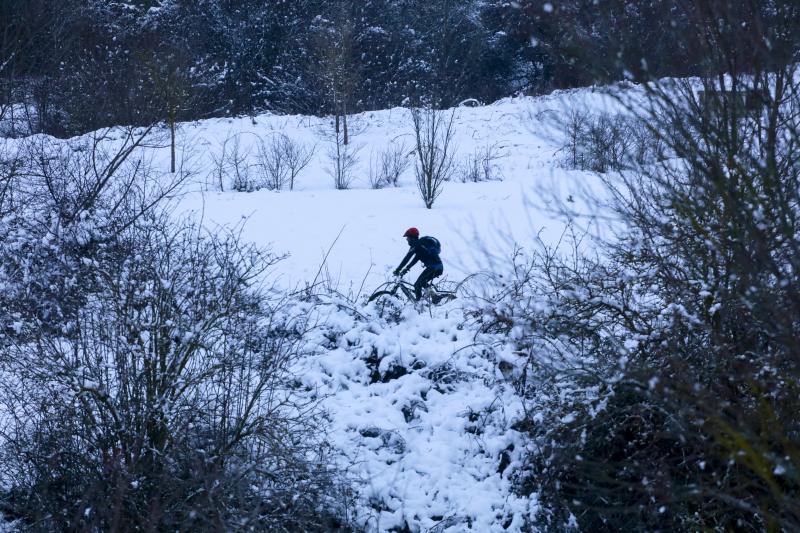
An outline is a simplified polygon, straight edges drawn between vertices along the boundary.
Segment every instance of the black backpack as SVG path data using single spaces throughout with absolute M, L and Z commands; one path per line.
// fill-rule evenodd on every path
M 425 251 L 428 255 L 432 255 L 439 256 L 441 252 L 441 245 L 439 241 L 435 238 L 430 236 L 426 236 L 419 239 L 419 244 Z

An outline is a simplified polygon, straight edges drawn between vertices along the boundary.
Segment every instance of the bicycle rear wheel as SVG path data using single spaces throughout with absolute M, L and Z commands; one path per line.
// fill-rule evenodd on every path
M 455 293 L 447 292 L 436 292 L 431 295 L 431 299 L 433 304 L 437 304 L 446 303 L 456 299 L 457 297 Z

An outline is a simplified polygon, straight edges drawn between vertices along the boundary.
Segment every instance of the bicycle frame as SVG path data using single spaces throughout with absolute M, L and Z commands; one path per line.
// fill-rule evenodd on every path
M 401 278 L 396 279 L 385 283 L 378 287 L 369 298 L 367 302 L 371 302 L 381 296 L 386 295 L 396 296 L 399 289 L 410 302 L 417 302 L 414 287 L 411 283 Z M 442 301 L 449 301 L 456 298 L 456 293 L 448 291 L 440 291 L 431 281 L 425 289 L 425 294 L 430 296 L 432 303 L 436 304 Z

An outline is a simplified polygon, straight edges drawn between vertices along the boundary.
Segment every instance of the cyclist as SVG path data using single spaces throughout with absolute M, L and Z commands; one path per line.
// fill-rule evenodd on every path
M 425 268 L 414 284 L 415 296 L 418 301 L 421 297 L 421 292 L 423 287 L 427 287 L 434 278 L 442 275 L 443 271 L 443 264 L 439 256 L 441 249 L 440 243 L 436 238 L 429 236 L 425 236 L 421 237 L 418 229 L 414 227 L 407 229 L 403 236 L 407 239 L 410 249 L 398 267 L 393 271 L 394 275 L 401 276 L 407 273 L 418 261 L 422 262 Z M 404 268 L 408 262 L 408 266 Z

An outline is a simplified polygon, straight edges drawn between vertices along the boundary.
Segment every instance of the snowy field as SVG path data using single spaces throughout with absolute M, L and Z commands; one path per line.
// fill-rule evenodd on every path
M 370 156 L 401 142 L 411 153 L 413 138 L 409 111 L 401 109 L 364 113 L 351 118 L 352 144 L 358 155 L 351 190 L 336 190 L 328 173 L 331 121 L 299 116 L 263 116 L 182 124 L 180 134 L 184 145 L 193 147 L 187 151 L 188 166 L 196 169 L 199 191 L 186 197 L 180 207 L 203 218 L 209 226 L 242 224 L 245 239 L 269 246 L 278 254 L 289 254 L 276 273 L 284 286 L 293 287 L 315 280 L 325 257 L 324 272 L 342 289 L 377 286 L 401 260 L 407 247 L 402 235 L 407 227 L 417 226 L 423 234 L 435 235 L 442 243 L 446 277 L 456 281 L 475 271 L 487 247 L 493 254 L 508 255 L 514 243 L 527 248 L 539 237 L 548 244 L 556 244 L 564 232 L 564 221 L 552 211 L 553 199 L 577 201 L 566 205 L 585 213 L 579 203 L 582 190 L 596 188 L 594 174 L 562 169 L 561 132 L 553 126 L 558 118 L 573 109 L 607 110 L 613 104 L 600 93 L 582 89 L 538 98 L 512 98 L 482 107 L 462 107 L 455 110 L 456 165 L 460 165 L 476 151 L 492 146 L 498 157 L 493 164 L 496 181 L 462 184 L 457 178 L 447 183 L 431 210 L 426 209 L 416 188 L 413 165 L 406 169 L 397 188 L 371 189 L 368 182 Z M 226 140 L 240 138 L 240 152 L 255 160 L 259 141 L 267 138 L 277 131 L 304 145 L 316 147 L 314 158 L 299 176 L 294 191 L 220 192 L 214 178 L 214 156 L 218 157 Z M 579 222 L 592 231 L 597 229 L 590 217 Z

